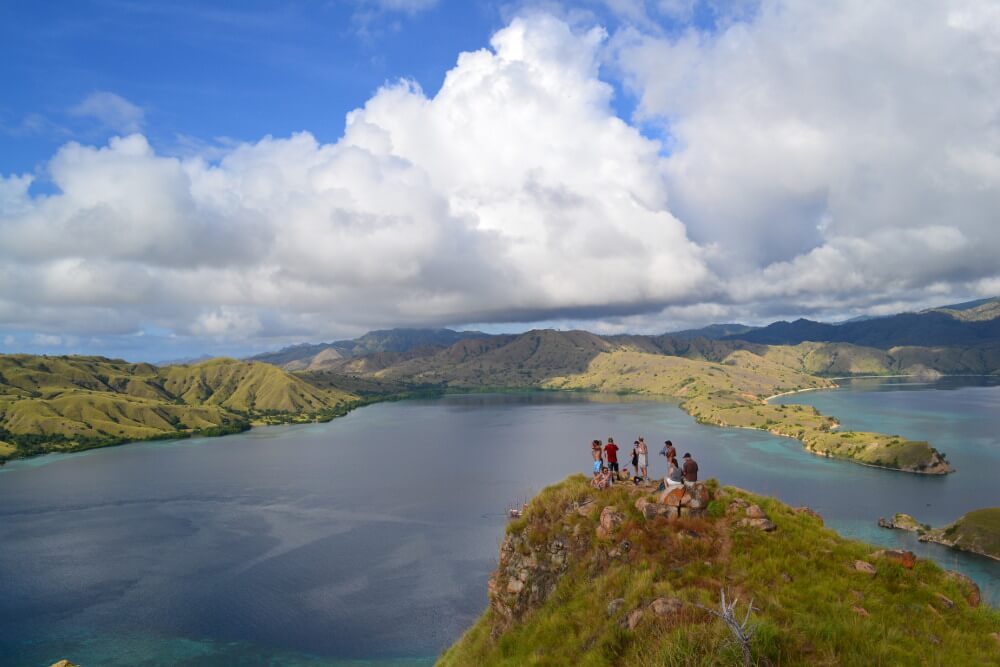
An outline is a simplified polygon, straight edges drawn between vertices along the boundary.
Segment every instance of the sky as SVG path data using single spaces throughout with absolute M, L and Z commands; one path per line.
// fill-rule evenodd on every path
M 378 328 L 440 326 L 498 332 L 550 327 L 656 334 L 720 321 L 757 324 L 800 317 L 829 320 L 902 311 L 1000 295 L 1000 5 L 972 0 L 926 2 L 642 0 L 519 1 L 371 0 L 146 3 L 128 0 L 0 4 L 0 353 L 96 354 L 152 361 L 221 354 L 240 356 L 297 343 L 349 338 Z

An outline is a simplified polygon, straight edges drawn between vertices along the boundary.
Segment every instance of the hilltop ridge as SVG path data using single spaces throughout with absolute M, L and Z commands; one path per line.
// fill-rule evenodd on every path
M 438 661 L 439 667 L 553 665 L 630 665 L 636 667 L 721 664 L 850 665 L 995 664 L 1000 640 L 1000 612 L 980 606 L 980 592 L 971 580 L 906 552 L 888 551 L 845 539 L 823 526 L 822 518 L 807 508 L 791 508 L 774 499 L 709 482 L 687 492 L 659 497 L 651 488 L 620 484 L 609 490 L 593 490 L 583 476 L 577 475 L 546 489 L 529 502 L 522 517 L 509 523 L 487 594 L 489 606 L 480 618 Z M 719 610 L 720 590 L 736 600 L 739 619 L 746 617 L 755 634 L 748 644 L 750 662 L 742 662 L 741 649 L 723 623 L 708 610 Z

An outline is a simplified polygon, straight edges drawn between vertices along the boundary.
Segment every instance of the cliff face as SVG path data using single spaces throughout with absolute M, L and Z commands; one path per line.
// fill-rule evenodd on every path
M 1000 652 L 1000 613 L 980 606 L 974 583 L 905 552 L 885 551 L 844 539 L 822 526 L 822 518 L 806 508 L 793 509 L 776 501 L 710 483 L 691 489 L 658 494 L 650 487 L 619 485 L 609 490 L 593 490 L 581 475 L 543 491 L 508 528 L 497 567 L 488 585 L 488 610 L 463 638 L 440 658 L 440 665 L 596 665 L 741 664 L 742 652 L 721 620 L 709 610 L 719 610 L 720 591 L 735 599 L 740 620 L 748 613 L 753 634 L 748 646 L 754 664 L 925 664 L 929 659 L 956 664 L 993 664 Z

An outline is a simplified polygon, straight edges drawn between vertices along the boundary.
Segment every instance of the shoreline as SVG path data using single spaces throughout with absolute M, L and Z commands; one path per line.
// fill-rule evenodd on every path
M 812 387 L 783 392 L 761 399 L 763 403 L 767 404 L 772 400 L 779 397 L 815 391 L 828 390 L 834 390 L 842 387 L 834 382 L 834 386 L 830 387 Z M 838 379 L 836 378 L 832 378 L 831 380 Z

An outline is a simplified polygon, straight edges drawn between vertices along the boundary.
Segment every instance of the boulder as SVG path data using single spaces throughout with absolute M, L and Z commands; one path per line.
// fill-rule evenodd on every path
M 649 608 L 654 614 L 661 617 L 674 615 L 680 611 L 684 605 L 682 601 L 676 598 L 665 598 L 661 597 L 655 599 L 650 603 Z
M 671 518 L 676 517 L 677 512 L 675 507 L 671 507 L 655 502 L 649 500 L 645 498 L 641 498 L 635 502 L 636 509 L 641 513 L 645 519 L 650 520 L 660 516 L 664 516 Z
M 747 501 L 740 498 L 737 498 L 730 502 L 727 508 L 727 514 L 731 515 L 744 513 L 749 504 Z
M 768 518 L 744 518 L 737 522 L 737 525 L 744 527 L 751 527 L 766 532 L 771 532 L 777 529 L 777 525 Z
M 853 606 L 852 611 L 860 616 L 865 617 L 871 616 L 867 610 L 860 606 Z
M 607 539 L 624 523 L 625 515 L 611 506 L 605 506 L 601 513 L 599 521 L 599 525 L 596 532 L 598 537 L 602 539 Z
M 636 609 L 629 613 L 625 618 L 623 623 L 626 628 L 633 631 L 641 621 L 644 614 L 642 609 Z
M 665 505 L 673 507 L 680 507 L 686 490 L 682 487 L 676 487 L 676 488 L 665 490 L 660 497 L 660 502 Z
M 759 506 L 754 504 L 747 507 L 746 512 L 746 516 L 752 519 L 767 519 L 768 517 L 766 513 Z
M 853 564 L 853 569 L 858 572 L 871 576 L 875 576 L 877 572 L 875 567 L 869 563 L 865 561 L 860 560 L 856 560 Z
M 807 506 L 802 506 L 793 508 L 793 511 L 798 514 L 804 514 L 813 517 L 819 521 L 820 525 L 824 525 L 824 521 L 821 515 Z
M 625 603 L 625 598 L 615 598 L 609 602 L 606 611 L 608 616 L 614 616 L 618 611 Z
M 972 607 L 978 607 L 981 603 L 981 593 L 979 587 L 972 579 L 965 575 L 955 571 L 945 570 L 945 577 L 958 584 L 968 604 Z
M 917 558 L 913 552 L 905 550 L 887 549 L 884 549 L 873 552 L 872 556 L 876 558 L 882 558 L 887 560 L 891 560 L 898 563 L 907 569 L 911 569 L 916 565 Z
M 935 593 L 935 597 L 939 602 L 944 609 L 950 609 L 954 607 L 955 603 L 951 599 L 944 595 L 940 593 Z

